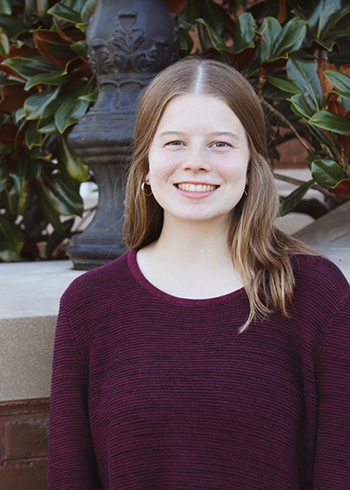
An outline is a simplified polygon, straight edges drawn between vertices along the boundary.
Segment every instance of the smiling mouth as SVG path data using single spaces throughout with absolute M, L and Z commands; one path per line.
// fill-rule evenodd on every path
M 196 184 L 182 183 L 180 184 L 176 184 L 176 187 L 183 191 L 190 192 L 199 192 L 197 193 L 205 192 L 209 192 L 214 190 L 219 186 L 204 184 Z

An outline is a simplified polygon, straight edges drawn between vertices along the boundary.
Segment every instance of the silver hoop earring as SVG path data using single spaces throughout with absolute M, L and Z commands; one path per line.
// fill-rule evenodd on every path
M 141 189 L 145 196 L 148 197 L 152 195 L 152 190 L 150 185 L 145 181 L 141 183 Z M 146 185 L 149 189 L 148 193 L 147 190 Z

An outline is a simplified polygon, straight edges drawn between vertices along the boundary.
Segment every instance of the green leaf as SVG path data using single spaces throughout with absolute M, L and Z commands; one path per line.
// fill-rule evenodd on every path
M 347 118 L 334 113 L 329 110 L 321 110 L 315 114 L 310 118 L 309 123 L 326 130 L 346 136 L 350 136 L 350 119 Z
M 267 76 L 267 81 L 272 85 L 276 87 L 285 92 L 289 93 L 298 94 L 302 94 L 300 87 L 299 87 L 293 83 L 287 80 L 285 80 L 275 77 L 271 76 Z
M 86 45 L 84 41 L 80 41 L 76 43 L 75 43 L 70 46 L 71 50 L 80 57 L 84 59 L 88 58 L 87 57 Z
M 235 29 L 234 48 L 234 52 L 237 53 L 241 52 L 248 48 L 255 48 L 254 39 L 256 34 L 255 31 L 255 21 L 251 13 L 246 12 L 239 16 L 236 23 Z
M 75 155 L 73 151 L 71 151 L 67 144 L 66 140 L 64 136 L 62 136 L 60 149 L 61 149 L 59 156 L 59 164 L 63 164 L 62 165 L 70 176 L 76 180 L 80 182 L 86 182 L 89 172 L 89 168 L 83 164 L 80 158 Z
M 291 109 L 292 109 L 294 113 L 303 118 L 308 119 L 314 114 L 314 107 L 309 104 L 310 100 L 305 98 L 303 94 L 297 94 L 288 99 L 291 103 Z
M 334 86 L 336 90 L 334 92 L 350 101 L 350 77 L 342 73 L 332 70 L 328 70 L 323 73 L 327 78 Z
M 331 188 L 335 188 L 339 182 L 343 180 L 348 178 L 347 174 L 337 162 L 332 160 L 326 159 L 316 159 L 311 162 L 311 172 L 313 177 L 318 184 L 327 189 Z
M 310 26 L 315 34 L 316 38 L 319 39 L 322 31 L 333 14 L 337 11 L 341 9 L 341 0 L 320 0 L 316 6 L 314 10 L 308 20 Z
M 216 33 L 222 33 L 223 25 L 221 13 L 216 3 L 211 0 L 201 0 L 199 3 L 198 0 L 187 0 L 185 10 L 185 15 L 186 21 L 192 24 L 196 23 L 198 18 L 204 19 Z
M 9 39 L 5 32 L 0 28 L 0 55 L 7 57 L 9 51 L 10 43 Z
M 60 215 L 58 206 L 56 202 L 48 191 L 41 178 L 39 178 L 37 182 L 37 191 L 40 205 L 46 217 L 51 224 L 58 233 L 62 233 L 63 227 L 60 219 Z
M 36 55 L 28 55 L 15 57 L 7 59 L 2 62 L 5 65 L 10 67 L 20 75 L 25 78 L 28 79 L 43 72 L 51 72 L 55 71 L 55 66 L 50 62 L 40 55 Z M 56 70 L 60 72 L 62 70 Z
M 90 85 L 95 82 L 91 79 L 86 83 L 81 85 L 81 88 L 79 88 L 70 95 L 69 95 L 55 114 L 55 120 L 56 126 L 59 132 L 63 134 L 66 129 L 80 120 L 80 119 L 86 112 L 89 105 L 88 101 L 79 98 L 90 93 Z
M 86 0 L 85 4 L 81 11 L 81 19 L 84 21 L 86 21 L 88 17 L 92 16 L 94 12 L 98 2 L 98 0 Z
M 97 100 L 98 94 L 98 90 L 96 87 L 92 92 L 86 95 L 78 97 L 82 100 L 88 101 L 89 103 L 91 102 L 95 102 Z
M 54 6 L 49 9 L 47 13 L 51 15 L 57 19 L 62 20 L 69 23 L 70 24 L 74 24 L 74 25 L 82 21 L 81 16 L 78 12 L 67 6 L 61 3 L 56 3 Z
M 284 216 L 289 213 L 292 212 L 295 207 L 308 191 L 314 183 L 314 179 L 312 179 L 307 182 L 305 182 L 297 188 L 290 194 L 286 197 L 281 199 L 280 212 L 280 216 Z
M 77 215 L 81 216 L 83 212 L 83 202 L 81 196 L 67 185 L 59 175 L 51 175 L 49 180 L 48 178 L 44 180 L 46 187 L 56 204 L 56 208 L 58 209 L 60 213 L 68 215 Z
M 262 42 L 260 52 L 260 62 L 262 63 L 274 61 L 281 58 L 287 59 L 292 51 L 299 49 L 306 35 L 306 26 L 304 21 L 296 19 L 291 20 L 282 28 L 278 21 L 272 17 L 267 17 L 264 20 L 259 31 L 262 36 Z
M 20 215 L 24 214 L 27 208 L 29 201 L 29 197 L 30 195 L 28 182 L 26 176 L 26 165 L 22 162 L 21 162 L 11 171 L 10 176 L 13 180 L 14 184 L 14 188 L 18 199 L 17 202 L 17 212 L 16 214 Z
M 24 32 L 29 30 L 30 26 L 26 24 L 23 21 L 11 15 L 0 14 L 0 27 L 5 31 L 9 38 L 14 39 L 18 37 Z
M 230 52 L 231 52 L 224 41 L 217 33 L 205 20 L 201 18 L 197 18 L 195 21 L 198 23 L 203 25 L 206 29 L 208 33 L 210 41 L 213 46 L 217 51 Z
M 72 78 L 72 74 L 68 75 L 62 70 L 56 71 L 56 70 L 52 72 L 42 73 L 33 76 L 28 79 L 25 86 L 25 90 L 29 91 L 32 87 L 43 84 L 44 85 L 62 85 L 68 82 Z
M 41 147 L 42 145 L 42 136 L 37 130 L 37 124 L 35 123 L 29 126 L 26 131 L 25 137 L 25 141 L 28 148 L 31 149 L 35 146 L 37 147 Z
M 56 99 L 59 93 L 59 86 L 54 91 L 46 92 L 40 92 L 28 97 L 25 101 L 24 106 L 24 111 L 27 119 L 31 120 L 39 119 L 45 109 L 52 101 Z
M 320 81 L 317 72 L 317 62 L 313 60 L 306 60 L 294 57 L 291 57 L 287 63 L 287 73 L 289 80 L 290 80 L 301 89 L 303 96 L 311 106 L 315 112 L 322 106 L 323 100 L 323 96 Z
M 0 259 L 5 262 L 16 261 L 21 261 L 20 252 L 21 248 L 24 243 L 24 236 L 20 229 L 10 221 L 4 217 L 5 216 L 0 215 Z
M 58 110 L 55 115 L 55 123 L 58 130 L 61 134 L 70 126 L 78 122 L 85 113 L 89 105 L 89 102 L 85 100 L 81 100 L 77 94 L 73 94 L 66 99 L 66 100 Z
M 11 15 L 12 13 L 12 8 L 11 1 L 9 0 L 0 0 L 0 14 Z

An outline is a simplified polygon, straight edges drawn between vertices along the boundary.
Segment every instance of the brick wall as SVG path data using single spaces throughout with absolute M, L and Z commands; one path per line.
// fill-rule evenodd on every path
M 46 474 L 47 468 L 47 442 L 49 399 L 47 399 L 7 402 L 0 402 L 0 490 L 46 490 L 47 482 Z

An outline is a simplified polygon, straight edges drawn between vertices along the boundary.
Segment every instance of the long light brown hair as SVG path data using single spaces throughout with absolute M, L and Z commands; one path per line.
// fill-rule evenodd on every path
M 278 212 L 279 202 L 274 183 L 273 174 L 267 160 L 265 120 L 258 97 L 249 83 L 240 73 L 230 66 L 211 60 L 188 57 L 172 65 L 159 74 L 149 85 L 140 102 L 136 122 L 133 159 L 127 184 L 124 230 L 127 245 L 131 248 L 142 248 L 157 239 L 161 233 L 163 221 L 163 210 L 152 196 L 146 196 L 140 188 L 149 170 L 148 156 L 150 147 L 159 123 L 166 106 L 175 96 L 186 94 L 204 94 L 216 97 L 226 102 L 239 119 L 246 131 L 250 152 L 247 193 L 236 206 L 228 238 L 234 266 L 238 272 L 245 288 L 250 304 L 250 315 L 240 331 L 244 330 L 255 317 L 262 318 L 271 313 L 278 311 L 286 316 L 288 304 L 292 301 L 294 280 L 290 256 L 296 253 L 311 253 L 311 249 L 303 245 L 274 226 L 274 221 Z

